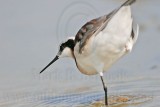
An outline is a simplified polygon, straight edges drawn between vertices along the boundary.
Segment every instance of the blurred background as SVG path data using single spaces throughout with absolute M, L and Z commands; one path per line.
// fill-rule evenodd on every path
M 48 102 L 52 107 L 55 102 L 55 96 L 65 96 L 63 97 L 58 97 L 61 102 L 54 104 L 57 105 L 62 102 L 69 102 L 65 106 L 70 102 L 63 99 L 64 98 L 68 99 L 68 95 L 77 94 L 77 97 L 70 96 L 70 100 L 77 98 L 83 98 L 69 103 L 72 105 L 85 102 L 83 96 L 88 98 L 87 102 L 94 100 L 100 99 L 104 97 L 101 81 L 98 75 L 92 76 L 87 76 L 80 73 L 77 69 L 73 59 L 64 58 L 58 61 L 46 70 L 43 74 L 39 74 L 40 70 L 50 62 L 54 58 L 57 53 L 59 48 L 59 44 L 66 40 L 69 36 L 75 36 L 78 30 L 88 21 L 94 18 L 107 14 L 114 9 L 121 5 L 125 0 L 66 0 L 1 0 L 0 3 L 0 107 L 22 107 L 26 106 L 34 107 L 35 101 L 38 102 L 36 106 L 49 107 Z M 159 0 L 138 0 L 132 7 L 133 16 L 135 20 L 140 26 L 140 32 L 138 40 L 132 52 L 120 60 L 114 65 L 113 65 L 109 71 L 105 73 L 105 79 L 107 83 L 109 91 L 109 95 L 131 94 L 134 93 L 153 97 L 152 101 L 145 103 L 145 107 L 152 107 L 150 106 L 158 107 L 160 95 L 160 46 L 159 48 L 160 40 L 160 13 Z

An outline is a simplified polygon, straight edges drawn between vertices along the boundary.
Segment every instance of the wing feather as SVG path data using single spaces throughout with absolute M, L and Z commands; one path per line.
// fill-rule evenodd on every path
M 106 27 L 109 21 L 117 12 L 121 7 L 125 6 L 130 5 L 136 1 L 137 0 L 129 0 L 127 1 L 123 4 L 117 9 L 116 9 L 107 15 L 94 19 L 88 22 L 83 26 L 82 27 L 78 32 L 76 35 L 75 39 L 75 43 L 79 42 L 79 53 L 82 53 L 83 47 L 84 47 L 91 36 L 95 36 L 96 35 Z

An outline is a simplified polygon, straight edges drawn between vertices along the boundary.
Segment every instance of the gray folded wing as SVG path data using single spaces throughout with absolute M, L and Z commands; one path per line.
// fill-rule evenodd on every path
M 91 36 L 95 36 L 96 35 L 106 27 L 109 21 L 117 12 L 121 7 L 130 5 L 136 1 L 137 0 L 129 0 L 127 1 L 123 4 L 117 9 L 116 9 L 107 15 L 94 19 L 88 22 L 83 26 L 82 27 L 78 32 L 76 35 L 75 39 L 75 43 L 79 42 L 79 53 L 82 53 L 83 47 L 84 47 Z

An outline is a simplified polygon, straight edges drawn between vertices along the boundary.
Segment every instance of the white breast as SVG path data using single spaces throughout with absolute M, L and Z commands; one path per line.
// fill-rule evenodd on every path
M 90 75 L 95 74 L 99 72 L 102 72 L 108 70 L 110 66 L 126 53 L 125 47 L 130 38 L 131 34 L 132 26 L 132 22 L 130 6 L 125 6 L 120 9 L 109 22 L 105 29 L 99 33 L 99 34 L 94 37 L 91 37 L 86 46 L 85 46 L 83 51 L 82 54 L 79 54 L 78 49 L 79 51 L 79 47 L 78 43 L 75 47 L 74 54 L 76 58 L 77 64 L 81 72 Z

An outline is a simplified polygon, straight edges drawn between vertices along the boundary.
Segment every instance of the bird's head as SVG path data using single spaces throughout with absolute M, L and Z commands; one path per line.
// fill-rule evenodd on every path
M 60 58 L 66 57 L 70 57 L 73 58 L 73 53 L 75 44 L 74 37 L 70 37 L 69 39 L 68 37 L 68 40 L 60 44 L 59 50 L 55 58 L 43 69 L 42 70 L 40 73 L 41 73 L 46 69 L 52 64 Z

